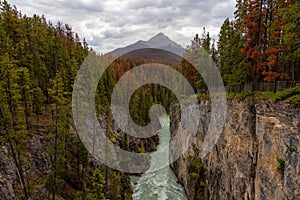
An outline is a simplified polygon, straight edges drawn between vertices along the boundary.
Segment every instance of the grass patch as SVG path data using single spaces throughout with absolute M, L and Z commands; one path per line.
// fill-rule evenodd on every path
M 298 94 L 296 95 L 291 97 L 287 99 L 287 103 L 288 103 L 293 106 L 300 106 L 300 94 Z
M 253 95 L 255 99 L 260 100 L 271 100 L 275 103 L 280 101 L 284 101 L 291 105 L 292 106 L 300 106 L 300 86 L 296 86 L 296 87 L 283 90 L 276 93 L 270 92 L 251 92 L 247 91 L 239 93 L 233 94 L 231 96 L 238 99 L 245 99 L 248 97 Z
M 254 93 L 255 92 L 249 91 L 245 91 L 240 93 L 235 93 L 234 96 L 234 98 L 243 100 L 247 98 L 248 97 L 252 96 Z
M 296 95 L 299 95 L 300 93 L 300 87 L 295 87 L 293 88 L 292 88 L 281 91 L 278 92 L 273 94 L 272 100 L 275 102 L 282 101 L 290 98 Z
M 291 88 L 280 91 L 275 92 L 277 93 L 270 92 L 266 92 L 254 91 L 256 92 L 249 91 L 245 91 L 238 93 L 229 93 L 228 96 L 232 98 L 237 99 L 243 100 L 249 97 L 253 97 L 257 100 L 271 100 L 275 103 L 280 101 L 284 101 L 291 105 L 292 106 L 300 106 L 300 86 L 298 85 L 295 87 Z M 201 100 L 201 98 L 209 99 L 210 98 L 209 94 L 196 94 L 196 97 Z
M 254 96 L 256 98 L 254 99 L 261 100 L 267 100 L 272 99 L 272 98 L 274 95 L 274 93 L 272 92 L 255 92 Z

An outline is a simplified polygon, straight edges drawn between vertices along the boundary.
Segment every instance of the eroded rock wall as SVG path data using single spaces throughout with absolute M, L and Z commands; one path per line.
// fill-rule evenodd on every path
M 300 135 L 299 131 L 300 119 L 300 109 L 293 108 L 283 103 L 274 103 L 270 101 L 259 101 L 251 99 L 242 100 L 228 99 L 227 110 L 227 116 L 224 128 L 221 136 L 213 150 L 202 160 L 205 172 L 199 173 L 193 164 L 194 160 L 198 158 L 200 148 L 204 137 L 207 131 L 210 118 L 211 105 L 209 99 L 201 99 L 200 108 L 201 119 L 199 124 L 197 136 L 192 138 L 193 143 L 188 150 L 179 160 L 172 164 L 172 166 L 180 181 L 184 186 L 187 193 L 188 199 L 259 199 L 265 200 L 268 199 L 272 200 L 281 199 L 300 199 Z M 171 133 L 173 137 L 177 133 L 185 131 L 180 124 L 180 115 L 178 111 L 178 105 L 174 105 L 171 110 Z M 285 166 L 281 171 L 278 159 L 285 161 Z M 203 178 L 203 182 L 198 180 Z

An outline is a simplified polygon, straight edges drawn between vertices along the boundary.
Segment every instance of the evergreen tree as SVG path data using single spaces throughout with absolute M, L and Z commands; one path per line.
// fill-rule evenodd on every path
M 244 84 L 246 80 L 247 76 L 247 71 L 243 62 L 243 57 L 239 52 L 242 47 L 244 39 L 241 36 L 241 31 L 236 24 L 232 22 L 228 19 L 226 19 L 223 24 L 219 33 L 218 48 L 220 67 L 221 74 L 224 81 L 226 85 L 230 87 L 233 86 L 239 86 Z
M 103 191 L 105 186 L 105 180 L 103 175 L 101 171 L 98 168 L 94 171 L 93 176 L 93 181 L 92 183 L 94 188 L 95 194 L 95 199 L 98 199 L 105 200 L 106 198 Z M 114 191 L 114 193 L 117 193 L 117 191 Z
M 281 7 L 279 10 L 279 16 L 282 20 L 282 24 L 281 28 L 283 33 L 282 40 L 281 48 L 282 54 L 282 58 L 288 63 L 287 66 L 284 66 L 284 72 L 288 71 L 289 77 L 291 81 L 299 81 L 300 73 L 300 15 L 299 17 L 300 1 L 290 0 L 292 1 L 287 1 L 286 5 Z
M 49 94 L 53 102 L 51 106 L 52 115 L 53 123 L 53 130 L 54 130 L 52 138 L 51 136 L 52 143 L 52 147 L 51 145 L 50 151 L 52 155 L 52 164 L 53 168 L 52 171 L 52 175 L 50 178 L 52 188 L 51 189 L 53 199 L 55 199 L 56 192 L 61 183 L 60 179 L 60 175 L 63 171 L 66 160 L 65 158 L 66 154 L 66 144 L 67 134 L 69 133 L 70 125 L 70 117 L 67 115 L 71 112 L 70 109 L 70 100 L 66 97 L 68 93 L 64 89 L 64 84 L 61 72 L 57 72 L 55 79 L 52 80 L 52 86 L 49 90 Z

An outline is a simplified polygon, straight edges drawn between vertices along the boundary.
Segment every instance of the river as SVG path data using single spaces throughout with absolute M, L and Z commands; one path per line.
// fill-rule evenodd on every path
M 151 154 L 151 164 L 149 170 L 143 173 L 141 177 L 131 176 L 131 184 L 134 191 L 133 196 L 133 200 L 187 200 L 183 187 L 177 183 L 178 180 L 171 168 L 166 164 L 169 159 L 169 144 L 170 138 L 169 121 L 169 117 L 159 118 L 162 128 L 159 132 L 160 143 L 157 147 L 157 151 Z M 159 166 L 167 166 L 162 168 Z

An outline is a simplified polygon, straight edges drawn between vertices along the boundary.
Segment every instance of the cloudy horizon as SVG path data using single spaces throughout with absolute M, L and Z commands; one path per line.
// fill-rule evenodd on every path
M 99 53 L 106 53 L 118 48 L 123 47 L 141 40 L 147 40 L 160 32 L 164 33 L 165 35 L 185 48 L 196 33 L 202 34 L 204 26 L 214 39 L 217 39 L 220 27 L 226 18 L 232 18 L 235 8 L 235 0 L 179 0 L 175 2 L 170 0 L 162 0 L 155 2 L 148 0 L 141 1 L 139 0 L 129 0 L 125 1 L 119 0 L 104 0 L 100 1 L 92 0 L 58 0 L 54 1 L 40 0 L 7 0 L 11 5 L 16 5 L 19 11 L 28 16 L 35 14 L 43 15 L 55 25 L 58 21 L 69 24 L 73 29 L 73 31 L 78 33 L 81 39 L 85 38 L 88 44 Z

